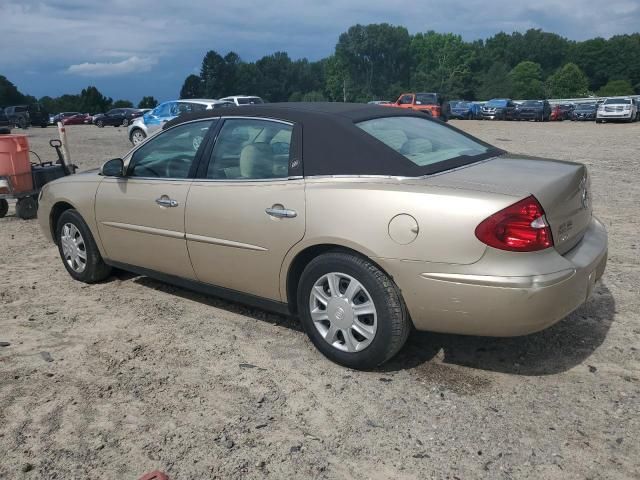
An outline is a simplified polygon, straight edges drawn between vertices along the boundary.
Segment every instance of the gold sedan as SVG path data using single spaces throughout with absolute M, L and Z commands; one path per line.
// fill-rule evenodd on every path
M 592 213 L 588 177 L 585 165 L 512 155 L 419 113 L 368 105 L 315 103 L 250 106 L 178 117 L 123 157 L 107 161 L 100 171 L 81 173 L 47 184 L 40 196 L 39 221 L 45 234 L 57 244 L 66 269 L 73 278 L 88 283 L 102 281 L 116 267 L 206 293 L 297 316 L 314 345 L 331 360 L 353 368 L 370 369 L 390 359 L 402 347 L 412 326 L 420 330 L 479 335 L 507 336 L 527 334 L 556 323 L 587 300 L 606 266 L 608 234 Z

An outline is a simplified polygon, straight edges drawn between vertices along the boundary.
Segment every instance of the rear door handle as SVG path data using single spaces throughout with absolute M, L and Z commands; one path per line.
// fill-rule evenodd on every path
M 159 205 L 163 207 L 170 207 L 168 208 L 176 207 L 179 205 L 178 201 L 174 200 L 170 198 L 166 195 L 162 195 L 161 197 L 155 200 L 155 202 Z
M 270 208 L 266 208 L 265 211 L 268 215 L 278 218 L 293 218 L 297 217 L 297 213 L 295 210 L 287 209 L 280 205 L 275 205 Z

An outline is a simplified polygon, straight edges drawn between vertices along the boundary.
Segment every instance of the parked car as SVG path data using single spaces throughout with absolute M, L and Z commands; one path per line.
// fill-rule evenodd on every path
M 576 121 L 593 121 L 596 117 L 597 107 L 595 103 L 581 103 L 577 104 L 571 114 L 571 120 Z
M 48 127 L 48 120 L 49 114 L 40 103 L 33 103 L 35 104 L 12 106 L 7 107 L 3 110 L 6 116 L 15 126 L 25 129 L 32 125 L 44 128 Z
M 546 122 L 550 120 L 551 112 L 551 106 L 547 100 L 528 100 L 516 107 L 515 118 L 518 120 L 530 120 Z
M 550 118 L 551 121 L 557 121 L 570 120 L 572 117 L 572 113 L 575 107 L 573 104 L 556 104 L 552 106 Z
M 63 125 L 77 125 L 92 124 L 92 117 L 90 114 L 86 114 L 78 113 L 79 114 L 64 117 L 62 120 Z
M 499 99 L 492 99 L 482 106 L 481 111 L 481 115 L 482 119 L 513 120 L 515 117 L 515 103 L 510 99 Z
M 89 172 L 48 184 L 41 195 L 38 219 L 45 236 L 57 243 L 63 265 L 73 279 L 93 284 L 109 277 L 112 266 L 206 293 L 297 316 L 314 345 L 331 360 L 352 368 L 371 369 L 391 358 L 402 347 L 411 329 L 464 334 L 500 336 L 522 335 L 549 327 L 587 300 L 606 267 L 608 233 L 592 213 L 589 181 L 585 165 L 512 155 L 417 112 L 363 104 L 313 103 L 304 105 L 272 104 L 186 114 L 167 123 L 162 130 L 123 157 L 107 161 L 99 172 Z
M 402 93 L 396 101 L 384 106 L 401 108 L 425 113 L 432 117 L 445 120 L 448 118 L 446 114 L 448 110 L 448 105 L 446 104 L 442 95 L 438 93 Z
M 367 102 L 368 104 L 375 105 L 387 105 L 391 103 L 390 101 L 384 100 L 373 100 L 375 101 L 371 101 Z
M 135 119 L 141 116 L 142 114 L 139 109 L 129 108 L 115 108 L 117 109 L 112 109 L 103 114 L 98 114 L 93 116 L 93 123 L 100 128 L 107 126 L 112 126 L 116 127 L 121 126 L 127 126 Z
M 225 97 L 220 99 L 220 101 L 230 102 L 237 106 L 250 105 L 261 104 L 265 103 L 261 97 L 255 96 L 250 96 L 238 95 L 236 96 L 231 96 Z
M 63 122 L 65 118 L 79 115 L 83 115 L 82 114 L 81 112 L 62 112 L 55 115 L 54 115 L 52 120 L 55 125 L 59 122 Z
M 628 122 L 633 122 L 637 120 L 637 104 L 630 98 L 607 98 L 598 108 L 596 115 L 596 122 L 601 123 L 605 121 L 611 121 L 622 120 Z
M 150 135 L 162 127 L 168 121 L 182 114 L 206 110 L 231 107 L 237 106 L 232 102 L 223 100 L 203 99 L 184 99 L 180 100 L 170 101 L 162 103 L 149 112 L 136 119 L 129 125 L 128 132 L 129 139 L 133 145 L 137 145 L 146 139 Z
M 453 100 L 449 102 L 451 111 L 450 116 L 455 119 L 465 119 L 467 120 L 480 118 L 481 114 L 481 107 L 477 104 L 473 102 L 461 100 Z
M 5 113 L 3 108 L 0 108 L 0 134 L 9 134 L 14 125 L 7 117 Z

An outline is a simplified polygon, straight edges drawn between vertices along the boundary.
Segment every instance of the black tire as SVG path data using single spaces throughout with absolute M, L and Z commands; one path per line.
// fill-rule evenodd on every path
M 101 120 L 97 120 L 96 122 L 96 126 L 99 128 L 103 128 L 104 126 L 104 122 Z
M 406 341 L 410 331 L 411 323 L 399 290 L 390 278 L 374 264 L 367 259 L 351 253 L 343 252 L 330 252 L 314 258 L 303 271 L 299 284 L 297 301 L 301 322 L 308 336 L 317 349 L 331 361 L 353 369 L 366 370 L 379 366 L 394 356 L 402 347 Z M 377 330 L 371 343 L 359 352 L 348 352 L 342 351 L 326 342 L 312 321 L 309 305 L 310 295 L 315 282 L 323 276 L 332 271 L 348 275 L 357 280 L 367 290 L 376 309 L 377 317 Z
M 17 126 L 22 129 L 27 129 L 28 127 L 28 123 L 26 118 L 22 117 L 20 117 L 19 119 L 18 117 L 18 122 Z
M 9 205 L 8 204 L 7 200 L 3 199 L 0 199 L 0 218 L 1 218 L 5 217 L 8 212 Z
M 104 263 L 90 230 L 80 214 L 75 209 L 70 209 L 63 212 L 58 221 L 56 227 L 56 241 L 62 262 L 69 274 L 76 280 L 86 283 L 94 283 L 99 282 L 105 279 L 110 275 L 112 268 Z M 84 241 L 86 257 L 86 266 L 82 272 L 76 272 L 66 261 L 61 240 L 62 230 L 66 224 L 71 224 L 75 226 L 81 234 Z
M 596 119 L 596 123 L 599 124 L 603 123 L 602 122 L 602 120 L 600 119 Z
M 127 127 L 129 124 L 129 120 L 125 118 L 122 123 L 123 128 L 124 127 Z
M 36 199 L 32 197 L 25 197 L 18 200 L 15 207 L 17 216 L 23 220 L 27 220 L 32 219 L 37 217 L 38 204 Z

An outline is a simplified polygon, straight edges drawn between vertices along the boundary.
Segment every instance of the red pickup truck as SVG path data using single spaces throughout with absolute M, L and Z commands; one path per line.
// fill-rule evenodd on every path
M 421 111 L 435 118 L 442 118 L 443 114 L 442 107 L 443 99 L 441 95 L 437 93 L 402 93 L 395 102 L 384 105 L 390 107 L 403 108 Z

